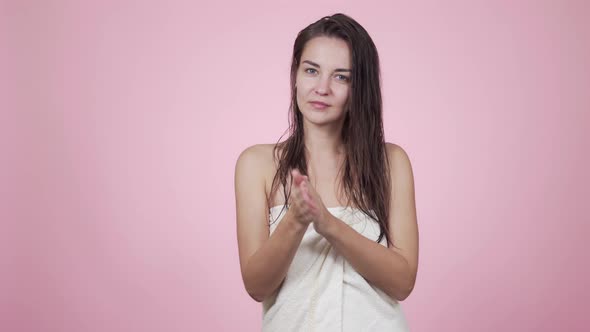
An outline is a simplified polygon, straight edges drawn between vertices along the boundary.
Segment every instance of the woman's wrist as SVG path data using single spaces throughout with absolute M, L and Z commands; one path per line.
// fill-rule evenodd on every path
M 325 218 L 327 219 L 322 223 L 322 225 L 318 227 L 316 227 L 316 232 L 317 232 L 325 238 L 329 240 L 331 238 L 335 236 L 338 232 L 339 227 L 338 227 L 341 222 L 341 220 L 337 218 L 330 213 L 329 212 Z

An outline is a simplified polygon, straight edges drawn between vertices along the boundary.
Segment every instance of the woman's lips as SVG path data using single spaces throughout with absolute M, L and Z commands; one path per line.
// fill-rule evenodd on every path
M 310 102 L 310 103 L 314 108 L 319 110 L 323 110 L 329 107 L 330 105 L 320 102 Z

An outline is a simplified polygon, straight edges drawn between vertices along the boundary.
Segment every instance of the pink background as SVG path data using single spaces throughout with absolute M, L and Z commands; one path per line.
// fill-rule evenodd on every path
M 589 329 L 590 273 L 588 258 L 590 170 L 590 6 L 587 1 L 434 1 L 420 4 L 397 1 L 252 1 L 245 3 L 177 1 L 89 1 L 4 1 L 0 6 L 0 94 L 1 100 L 0 153 L 0 331 L 259 331 L 262 308 L 243 290 L 237 254 L 233 178 L 236 159 L 242 150 L 255 143 L 274 143 L 287 127 L 288 77 L 292 44 L 298 31 L 322 16 L 343 11 L 359 21 L 375 39 L 382 62 L 386 139 L 404 146 L 413 163 L 420 232 L 420 265 L 415 291 L 402 303 L 413 331 L 583 331 Z

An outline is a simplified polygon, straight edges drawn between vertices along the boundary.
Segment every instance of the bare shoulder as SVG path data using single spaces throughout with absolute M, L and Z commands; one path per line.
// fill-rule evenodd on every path
M 388 159 L 392 168 L 401 168 L 401 170 L 411 171 L 411 164 L 410 159 L 408 154 L 400 145 L 393 143 L 386 142 L 386 146 L 387 154 Z
M 257 144 L 248 147 L 241 152 L 236 163 L 235 175 L 236 177 L 236 183 L 247 181 L 250 185 L 254 184 L 263 186 L 266 193 L 268 190 L 268 184 L 276 170 L 276 158 L 273 156 L 275 144 Z M 247 180 L 241 178 L 246 176 L 250 179 Z
M 257 144 L 248 147 L 241 152 L 238 158 L 236 165 L 236 171 L 239 169 L 246 168 L 250 171 L 254 171 L 259 174 L 266 174 L 271 166 L 274 164 L 273 159 L 274 144 Z
M 404 191 L 413 194 L 414 190 L 414 176 L 410 159 L 407 152 L 399 145 L 392 143 L 386 143 L 386 147 L 389 164 L 391 180 L 393 184 L 393 192 L 394 196 Z

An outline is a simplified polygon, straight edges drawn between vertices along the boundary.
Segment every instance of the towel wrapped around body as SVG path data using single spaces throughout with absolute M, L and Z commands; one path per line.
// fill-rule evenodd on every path
M 315 231 L 314 227 L 310 224 L 289 268 L 285 279 L 275 294 L 263 301 L 263 314 L 262 331 L 303 331 L 307 332 L 354 331 L 409 331 L 406 319 L 399 302 L 393 299 L 376 287 L 368 283 L 331 245 L 326 239 Z M 358 232 L 371 240 L 376 241 L 380 232 L 379 224 L 360 210 L 352 207 L 330 207 L 328 211 L 349 225 Z M 281 205 L 270 208 L 270 232 L 272 233 L 286 212 Z M 386 241 L 384 237 L 380 244 L 386 246 Z

